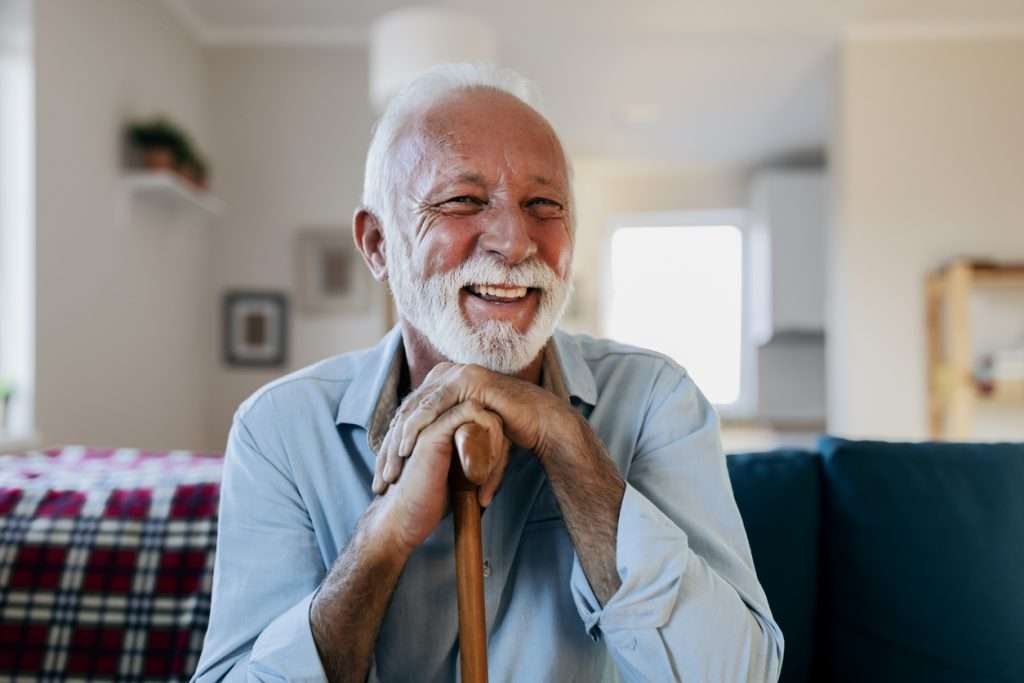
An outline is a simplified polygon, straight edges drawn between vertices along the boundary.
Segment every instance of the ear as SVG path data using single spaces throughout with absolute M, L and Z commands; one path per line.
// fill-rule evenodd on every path
M 385 245 L 383 226 L 376 215 L 364 207 L 360 207 L 355 213 L 353 219 L 353 234 L 355 243 L 372 274 L 375 279 L 382 282 L 387 280 L 387 269 Z

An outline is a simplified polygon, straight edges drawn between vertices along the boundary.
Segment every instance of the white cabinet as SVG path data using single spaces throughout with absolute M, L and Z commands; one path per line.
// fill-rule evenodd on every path
M 756 345 L 765 344 L 778 335 L 822 334 L 824 329 L 826 234 L 826 181 L 824 170 L 764 170 L 755 174 L 751 185 L 749 234 L 751 279 L 751 332 Z

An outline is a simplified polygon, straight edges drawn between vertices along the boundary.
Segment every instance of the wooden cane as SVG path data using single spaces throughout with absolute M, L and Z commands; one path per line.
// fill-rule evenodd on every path
M 486 683 L 488 679 L 487 660 L 487 643 L 484 596 L 481 530 L 481 511 L 478 499 L 478 486 L 466 477 L 461 464 L 461 458 L 456 455 L 452 457 L 449 475 L 450 502 L 454 518 L 455 555 L 459 626 L 459 641 L 462 681 L 466 683 Z M 459 454 L 471 453 L 477 455 L 476 463 L 488 462 L 488 458 L 479 458 L 481 454 L 488 455 L 489 442 L 486 430 L 472 422 L 459 427 L 455 435 L 455 446 Z

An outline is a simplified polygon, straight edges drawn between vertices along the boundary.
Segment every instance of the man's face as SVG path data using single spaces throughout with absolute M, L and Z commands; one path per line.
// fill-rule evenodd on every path
M 510 95 L 477 89 L 455 95 L 426 112 L 396 145 L 400 168 L 407 170 L 403 183 L 400 179 L 395 208 L 395 224 L 388 234 L 388 274 L 399 311 L 443 356 L 455 362 L 477 363 L 499 372 L 514 373 L 531 363 L 552 333 L 568 300 L 572 250 L 568 178 L 563 152 L 552 130 L 540 116 Z

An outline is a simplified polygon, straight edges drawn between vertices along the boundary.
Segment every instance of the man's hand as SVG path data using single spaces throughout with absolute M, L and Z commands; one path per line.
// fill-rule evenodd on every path
M 381 501 L 385 506 L 390 535 L 404 552 L 409 553 L 418 546 L 433 532 L 448 508 L 448 474 L 454 447 L 455 434 L 462 425 L 473 422 L 485 429 L 490 439 L 490 447 L 486 453 L 462 453 L 461 465 L 469 480 L 481 485 L 480 502 L 485 506 L 489 504 L 504 472 L 508 457 L 509 443 L 504 433 L 501 419 L 474 400 L 467 400 L 445 410 L 418 434 L 412 456 L 403 476 L 390 487 L 382 482 L 383 456 L 378 458 L 373 487 L 375 492 L 386 491 Z
M 414 453 L 422 433 L 447 411 L 463 402 L 472 401 L 500 417 L 506 436 L 514 443 L 534 452 L 542 457 L 554 435 L 574 424 L 575 412 L 553 394 L 531 383 L 474 365 L 463 365 L 444 362 L 434 367 L 417 390 L 410 394 L 396 412 L 379 452 L 373 490 L 380 493 L 397 480 L 405 459 Z M 489 503 L 504 471 L 504 462 L 481 489 L 481 502 Z

